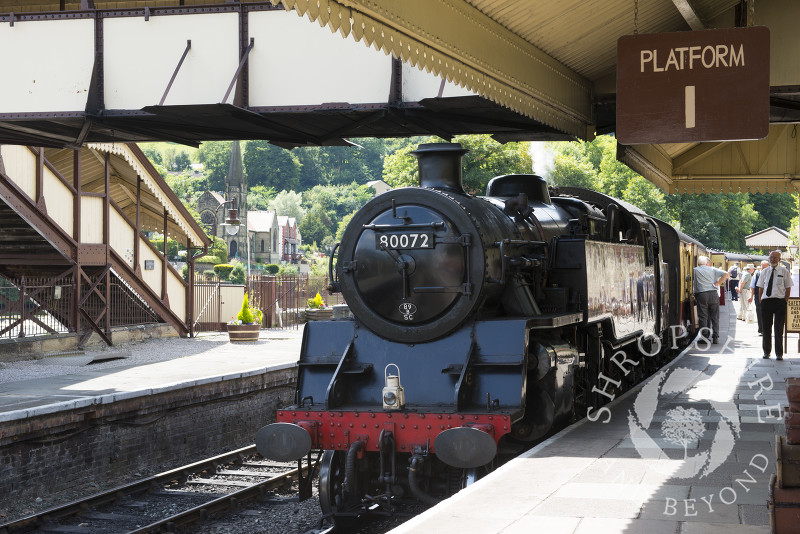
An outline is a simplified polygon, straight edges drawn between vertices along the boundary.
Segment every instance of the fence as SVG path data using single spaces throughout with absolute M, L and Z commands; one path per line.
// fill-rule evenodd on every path
M 252 275 L 246 282 L 250 306 L 261 310 L 263 314 L 262 326 L 267 328 L 278 327 L 298 327 L 300 313 L 307 305 L 307 301 L 319 292 L 327 306 L 344 303 L 340 294 L 330 294 L 326 289 L 329 283 L 328 276 L 313 276 L 306 274 L 288 274 L 284 275 Z M 223 283 L 215 277 L 209 283 L 195 283 L 195 330 L 200 332 L 205 331 L 223 330 L 230 315 L 220 312 L 220 300 L 225 301 L 224 293 L 226 288 L 237 287 Z M 240 298 L 235 312 L 238 312 L 241 302 Z
M 62 333 L 75 332 L 78 328 L 75 314 L 75 281 L 72 273 L 56 278 L 41 276 L 25 276 L 18 278 L 10 278 L 0 277 L 0 339 L 4 339 Z M 109 325 L 113 327 L 157 323 L 161 322 L 158 316 L 133 289 L 111 270 L 109 303 L 105 304 L 98 294 L 89 292 L 91 286 L 88 281 L 82 279 L 81 294 L 87 297 L 81 308 L 92 317 L 98 316 L 105 307 L 109 317 Z
M 69 275 L 56 280 L 46 277 L 22 277 L 18 279 L 4 278 L 0 277 L 0 339 L 70 332 L 75 330 L 74 318 L 72 316 L 72 298 L 74 291 L 74 279 Z

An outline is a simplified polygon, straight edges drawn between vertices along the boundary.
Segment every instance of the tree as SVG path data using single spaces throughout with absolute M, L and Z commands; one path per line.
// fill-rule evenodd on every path
M 247 204 L 249 209 L 254 210 L 265 210 L 269 209 L 269 204 L 276 195 L 275 190 L 271 187 L 266 187 L 262 185 L 250 186 L 247 196 Z
M 470 151 L 462 159 L 462 182 L 465 190 L 472 194 L 484 194 L 488 182 L 496 176 L 507 174 L 532 172 L 532 161 L 528 150 L 530 144 L 516 142 L 502 145 L 487 135 L 463 135 L 454 137 L 454 141 Z M 418 186 L 418 168 L 416 160 L 410 153 L 417 148 L 420 143 L 443 142 L 438 138 L 416 138 L 407 144 L 401 146 L 384 161 L 383 178 L 391 187 Z
M 561 153 L 556 155 L 550 177 L 550 181 L 557 186 L 563 186 L 582 187 L 597 190 L 601 189 L 599 180 L 595 169 L 589 161 L 580 158 L 574 154 L 566 153 Z
M 373 197 L 373 190 L 367 186 L 353 183 L 346 185 L 316 186 L 303 194 L 303 205 L 307 211 L 318 205 L 325 210 L 331 212 L 331 216 L 337 221 L 346 215 L 360 208 Z
M 792 218 L 797 214 L 798 208 L 798 197 L 797 193 L 786 193 L 782 194 L 749 194 L 749 198 L 755 209 L 759 214 L 756 224 L 756 230 L 764 229 L 773 226 L 785 230 L 789 228 Z
M 355 211 L 346 215 L 339 221 L 336 232 L 335 237 L 336 242 L 340 242 L 343 236 L 343 234 L 347 226 L 356 212 Z
M 244 147 L 243 156 L 243 166 L 248 178 L 248 185 L 251 187 L 259 185 L 282 190 L 297 190 L 299 183 L 301 164 L 297 156 L 290 151 L 283 149 L 262 140 L 247 141 Z
M 232 144 L 230 141 L 214 141 L 201 144 L 197 154 L 198 163 L 203 163 L 210 190 L 217 191 L 223 191 L 225 188 L 225 181 L 230 165 L 230 159 Z
M 325 237 L 332 235 L 332 230 L 334 226 L 331 216 L 321 205 L 315 205 L 304 217 L 299 226 L 299 230 L 305 242 L 322 243 Z
M 734 194 L 673 194 L 665 197 L 665 204 L 670 217 L 682 231 L 699 240 L 707 246 L 716 249 L 733 251 L 746 250 L 744 238 L 753 232 L 755 223 L 758 216 L 746 194 L 738 193 Z
M 700 413 L 694 408 L 685 409 L 679 406 L 667 412 L 665 421 L 661 425 L 662 432 L 666 440 L 684 446 L 684 460 L 688 455 L 688 444 L 695 440 L 699 440 L 705 432 L 705 428 Z
M 269 209 L 276 211 L 277 215 L 283 215 L 295 218 L 299 223 L 305 215 L 305 211 L 302 205 L 302 195 L 296 192 L 283 190 L 274 197 L 269 203 Z

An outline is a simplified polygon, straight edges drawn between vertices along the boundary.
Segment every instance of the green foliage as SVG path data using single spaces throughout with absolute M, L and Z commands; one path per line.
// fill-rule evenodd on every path
M 181 268 L 180 273 L 183 279 L 188 282 L 189 275 L 187 274 L 189 273 L 188 269 L 188 265 L 183 265 Z
M 248 186 L 247 203 L 249 210 L 262 211 L 269 209 L 269 204 L 271 200 L 275 198 L 276 193 L 274 188 L 261 185 L 257 185 L 253 186 Z
M 186 250 L 186 246 L 172 239 L 167 239 L 167 258 L 174 258 L 178 256 L 178 250 Z M 151 237 L 150 239 L 151 243 L 155 246 L 158 251 L 163 253 L 164 246 L 163 248 L 164 239 L 162 235 L 158 237 Z
M 325 237 L 330 236 L 334 225 L 332 217 L 335 217 L 335 213 L 326 211 L 322 206 L 315 205 L 305 216 L 299 226 L 299 230 L 304 240 L 310 242 L 321 243 Z
M 798 212 L 798 197 L 797 193 L 785 193 L 783 194 L 750 194 L 749 198 L 759 215 L 757 223 L 757 228 L 762 229 L 774 226 L 781 229 L 790 229 L 792 218 L 796 216 Z
M 335 242 L 341 242 L 342 237 L 345 230 L 347 226 L 350 222 L 354 215 L 355 215 L 356 211 L 354 211 L 344 216 L 340 221 L 339 220 L 335 237 Z
M 231 271 L 228 280 L 235 284 L 244 284 L 245 280 L 246 273 L 244 268 L 242 264 L 236 264 Z
M 293 217 L 299 222 L 303 218 L 305 211 L 302 205 L 302 194 L 292 191 L 283 190 L 276 195 L 274 199 L 269 202 L 269 209 L 276 211 L 277 215 Z
M 582 187 L 597 190 L 601 189 L 596 170 L 588 160 L 584 159 L 579 155 L 567 151 L 565 152 L 556 154 L 550 178 L 552 184 L 558 186 Z
M 228 258 L 228 249 L 224 240 L 218 237 L 213 237 L 211 245 L 209 251 L 209 256 L 217 257 L 219 261 L 214 263 L 223 263 L 227 262 Z
M 188 206 L 193 205 L 202 192 L 208 189 L 208 180 L 202 175 L 196 175 L 190 171 L 179 174 L 167 174 L 164 179 L 170 187 L 184 204 Z
M 151 146 L 142 146 L 142 150 L 145 155 L 152 164 L 157 165 L 163 165 L 163 160 L 162 155 L 160 150 L 155 147 Z
M 280 270 L 280 266 L 276 264 L 267 264 L 265 267 L 266 272 L 273 275 L 277 274 Z
M 647 180 L 616 160 L 616 140 L 610 136 L 600 136 L 590 143 L 547 143 L 546 147 L 554 154 L 554 164 L 549 180 L 552 185 L 586 187 L 600 191 L 633 204 L 649 214 L 671 223 L 711 248 L 735 251 L 746 251 L 744 236 L 771 225 L 786 229 L 790 218 L 796 211 L 796 195 L 749 195 L 743 194 L 687 195 L 666 195 Z
M 301 165 L 297 156 L 291 152 L 271 144 L 267 141 L 261 140 L 247 141 L 244 147 L 242 158 L 243 166 L 248 178 L 248 186 L 265 186 L 269 188 L 291 190 L 297 189 L 300 184 L 300 173 Z
M 206 279 L 207 280 L 211 280 L 215 275 L 215 271 L 213 270 L 205 270 L 204 272 L 203 270 L 203 275 Z
M 247 292 L 245 292 L 243 298 L 242 307 L 236 317 L 237 321 L 242 324 L 261 324 L 263 317 L 261 310 L 254 308 L 250 306 Z
M 509 143 L 502 145 L 487 135 L 462 135 L 454 137 L 453 142 L 459 143 L 469 151 L 463 158 L 462 182 L 466 191 L 472 194 L 484 194 L 488 181 L 496 176 L 515 173 L 532 173 L 532 162 L 528 149 L 529 143 Z M 418 186 L 418 171 L 416 159 L 411 153 L 420 143 L 443 142 L 440 138 L 432 137 L 430 138 L 412 138 L 403 146 L 386 158 L 384 165 L 383 180 L 393 187 Z
M 228 280 L 232 270 L 234 269 L 234 266 L 230 264 L 218 264 L 213 267 L 215 273 L 223 280 Z
M 230 141 L 212 141 L 210 142 L 202 143 L 196 155 L 198 162 L 203 164 L 208 182 L 209 189 L 213 191 L 225 191 L 225 179 L 229 170 L 232 142 Z

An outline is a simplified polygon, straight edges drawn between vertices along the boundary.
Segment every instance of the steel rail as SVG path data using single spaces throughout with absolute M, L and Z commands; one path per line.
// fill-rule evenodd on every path
M 190 475 L 210 469 L 215 470 L 219 465 L 241 460 L 246 456 L 256 453 L 256 446 L 252 445 L 171 470 L 102 492 L 90 496 L 84 499 L 46 510 L 40 513 L 9 522 L 0 525 L 0 534 L 14 534 L 28 531 L 42 526 L 46 523 L 85 512 L 88 508 L 117 503 L 123 497 L 152 491 L 160 484 L 174 480 L 185 481 Z M 202 509 L 217 511 L 229 508 L 220 507 L 219 501 L 228 501 L 233 504 L 260 496 L 264 491 L 283 484 L 297 475 L 298 469 L 289 472 L 254 485 L 254 489 L 248 488 L 224 496 L 199 507 L 202 518 Z M 188 523 L 181 517 L 197 509 L 193 509 L 135 531 L 136 532 L 152 532 L 157 526 L 166 524 L 170 521 L 182 524 Z M 251 497 L 249 492 L 256 492 Z

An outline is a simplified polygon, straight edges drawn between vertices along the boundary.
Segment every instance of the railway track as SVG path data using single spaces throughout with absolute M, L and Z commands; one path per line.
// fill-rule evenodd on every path
M 0 525 L 0 534 L 11 534 L 35 532 L 65 533 L 138 533 L 171 532 L 187 528 L 229 511 L 240 509 L 245 504 L 259 500 L 265 505 L 297 501 L 297 497 L 285 497 L 270 495 L 277 490 L 289 488 L 298 478 L 299 471 L 286 464 L 279 465 L 258 457 L 254 445 L 174 469 L 14 521 Z M 304 466 L 302 476 L 309 485 L 308 466 Z M 310 468 L 316 469 L 316 462 Z

